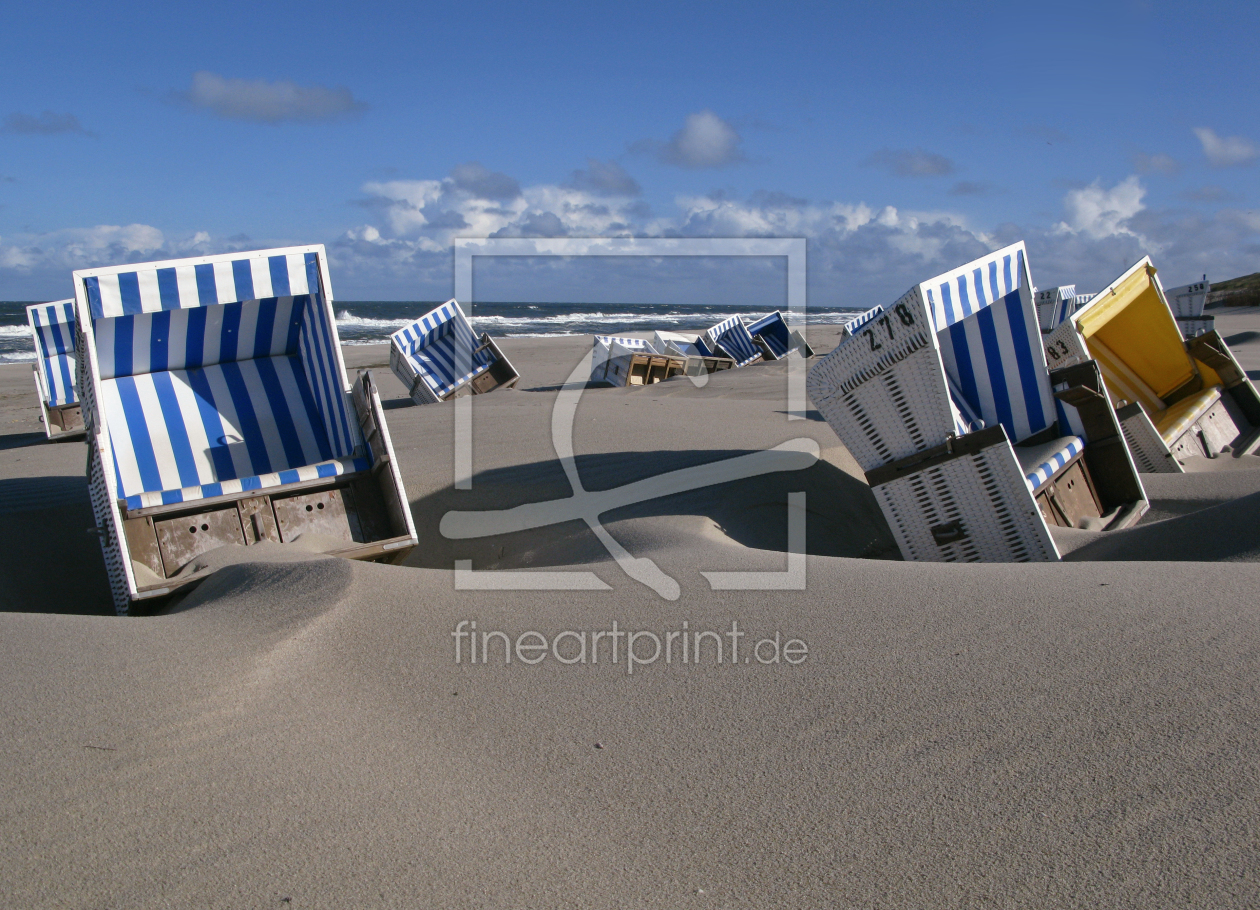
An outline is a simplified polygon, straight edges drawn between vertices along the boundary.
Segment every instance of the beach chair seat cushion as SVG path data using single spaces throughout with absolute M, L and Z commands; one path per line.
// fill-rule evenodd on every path
M 132 508 L 175 503 L 367 469 L 371 463 L 330 438 L 300 356 L 280 355 L 108 378 L 101 382 L 101 404 L 110 432 L 120 497 Z
M 1170 446 L 1221 399 L 1221 390 L 1219 386 L 1213 386 L 1182 399 L 1155 415 L 1154 424 L 1164 442 Z
M 1043 444 L 1031 446 L 1016 446 L 1014 450 L 1031 492 L 1036 493 L 1043 487 L 1066 465 L 1084 450 L 1085 442 L 1078 436 L 1069 436 L 1056 439 Z

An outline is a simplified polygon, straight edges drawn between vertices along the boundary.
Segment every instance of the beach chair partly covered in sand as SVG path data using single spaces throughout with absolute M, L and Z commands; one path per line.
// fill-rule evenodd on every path
M 719 356 L 732 359 L 737 367 L 743 367 L 763 359 L 763 353 L 746 326 L 737 314 L 718 323 L 697 337 L 696 345 L 703 357 Z
M 84 427 L 78 395 L 78 370 L 74 347 L 75 325 L 73 298 L 54 302 L 37 304 L 27 307 L 27 316 L 35 347 L 34 377 L 41 406 L 41 416 L 47 438 L 76 436 L 83 433 Z
M 799 331 L 790 329 L 780 311 L 777 310 L 747 325 L 747 330 L 762 353 L 764 360 L 771 361 L 781 359 L 791 351 L 799 351 L 803 357 L 811 357 L 814 353 Z
M 309 246 L 76 271 L 74 275 L 80 390 L 89 446 L 89 488 L 116 607 L 124 613 L 133 601 L 164 595 L 204 576 L 197 557 L 214 548 L 274 541 L 356 559 L 395 561 L 417 545 L 417 537 L 377 391 L 369 373 L 349 384 L 338 341 L 324 247 Z
M 807 383 L 811 399 L 863 469 L 905 559 L 932 561 L 1042 561 L 1060 558 L 1048 526 L 1107 529 L 1133 525 L 1148 509 L 1144 492 L 1093 363 L 1082 363 L 1072 370 L 1048 371 L 1042 347 L 1024 246 L 1020 242 L 914 287 L 893 305 L 868 312 L 851 324 L 851 334 L 811 370 Z
M 477 335 L 456 300 L 452 299 L 390 336 L 390 365 L 392 371 L 406 387 L 412 400 L 421 405 L 444 401 L 463 394 L 483 394 L 499 388 L 512 388 L 520 377 L 505 355 L 487 334 Z
M 649 341 L 637 338 L 608 336 L 594 336 L 590 382 L 620 387 L 651 385 L 677 375 L 685 375 L 687 367 L 687 356 L 667 354 L 659 350 Z
M 1045 339 L 1047 359 L 1052 363 L 1071 364 L 1093 358 L 1098 364 L 1135 461 L 1144 473 L 1182 472 L 1185 459 L 1196 456 L 1214 458 L 1224 453 L 1249 454 L 1260 448 L 1260 396 L 1218 332 L 1213 330 L 1185 340 L 1149 257 L 1141 259 Z
M 1212 288 L 1204 275 L 1204 280 L 1165 291 L 1165 296 L 1174 315 L 1183 338 L 1189 339 L 1214 331 L 1214 316 L 1204 314 L 1207 298 Z
M 697 335 L 664 331 L 654 331 L 651 344 L 655 350 L 669 356 L 686 358 L 685 374 L 689 376 L 696 376 L 730 369 L 736 367 L 732 358 L 717 355 L 707 356 L 701 353 Z

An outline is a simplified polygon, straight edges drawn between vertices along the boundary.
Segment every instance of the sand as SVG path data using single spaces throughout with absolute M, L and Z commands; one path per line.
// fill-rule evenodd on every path
M 955 566 L 902 563 L 874 500 L 849 455 L 819 418 L 788 422 L 781 364 L 716 375 L 704 390 L 679 380 L 642 390 L 588 390 L 578 406 L 573 441 L 583 485 L 597 491 L 804 438 L 819 446 L 814 466 L 643 502 L 604 514 L 603 525 L 633 557 L 650 559 L 682 589 L 673 601 L 628 578 L 581 520 L 479 540 L 447 540 L 439 528 L 446 512 L 502 509 L 571 495 L 550 438 L 557 391 L 589 340 L 506 339 L 523 387 L 474 400 L 474 488 L 453 489 L 451 407 L 410 407 L 377 346 L 346 348 L 349 368 L 374 367 L 422 541 L 403 567 L 344 562 L 278 546 L 214 554 L 222 569 L 157 616 L 113 618 L 83 476 L 83 444 L 44 442 L 28 366 L 0 366 L 0 613 L 1 904 L 16 907 L 655 907 L 1254 906 L 1260 902 L 1260 564 L 1260 468 L 1241 458 L 1183 475 L 1145 478 L 1153 509 L 1140 526 L 1114 536 L 1076 532 L 1063 564 Z M 474 619 L 482 632 L 647 631 L 745 630 L 738 662 L 717 664 L 710 638 L 699 663 L 596 663 L 457 662 L 453 630 Z M 790 491 L 807 494 L 806 590 L 714 592 L 700 572 L 785 570 Z M 460 558 L 476 569 L 593 571 L 607 591 L 456 591 L 452 562 Z M 1260 313 L 1217 311 L 1244 367 L 1260 378 Z M 744 661 L 756 640 L 806 643 L 803 663 Z M 816 331 L 810 341 L 827 351 L 835 333 Z

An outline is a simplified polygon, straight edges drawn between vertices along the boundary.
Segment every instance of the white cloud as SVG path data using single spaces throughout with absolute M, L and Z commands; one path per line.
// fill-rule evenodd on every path
M 366 109 L 367 105 L 355 99 L 349 89 L 342 87 L 331 88 L 319 85 L 302 86 L 288 80 L 274 81 L 227 78 L 212 72 L 200 71 L 193 74 L 190 88 L 185 92 L 176 93 L 176 97 L 194 106 L 211 112 L 223 118 L 275 124 L 284 121 L 315 121 L 356 114 Z
M 1119 235 L 1138 236 L 1129 225 L 1130 220 L 1144 209 L 1143 201 L 1146 191 L 1135 174 L 1110 189 L 1105 189 L 1098 180 L 1086 187 L 1069 191 L 1066 196 L 1064 204 L 1067 215 L 1067 223 L 1060 226 L 1066 230 L 1082 233 L 1091 238 L 1098 239 Z
M 1260 156 L 1260 147 L 1252 140 L 1242 137 L 1221 137 L 1210 128 L 1201 127 L 1193 129 L 1202 146 L 1205 155 L 1212 166 L 1220 168 L 1250 164 Z
M 706 109 L 687 116 L 684 126 L 673 135 L 669 141 L 663 143 L 658 140 L 646 140 L 636 143 L 631 147 L 633 151 L 649 152 L 665 163 L 692 169 L 721 168 L 745 160 L 742 148 L 742 138 L 732 125 L 711 110 Z

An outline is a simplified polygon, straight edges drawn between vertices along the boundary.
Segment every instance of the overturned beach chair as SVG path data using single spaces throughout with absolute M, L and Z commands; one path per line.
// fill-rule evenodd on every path
M 377 391 L 368 372 L 349 384 L 340 349 L 323 246 L 309 246 L 76 271 L 74 275 L 80 390 L 89 446 L 89 489 L 116 608 L 124 614 L 133 602 L 165 595 L 202 577 L 196 557 L 222 545 L 304 541 L 315 551 L 357 559 L 396 561 L 417 545 L 417 537 Z
M 642 339 L 607 336 L 594 336 L 590 382 L 613 385 L 618 387 L 650 385 L 687 372 L 687 357 L 667 354 L 657 350 L 651 343 Z
M 705 356 L 701 352 L 697 336 L 671 332 L 655 331 L 651 344 L 656 351 L 669 356 L 686 358 L 685 374 L 689 376 L 696 376 L 735 368 L 734 359 L 717 355 Z
M 1047 371 L 1022 241 L 916 286 L 893 305 L 871 311 L 850 325 L 853 333 L 811 370 L 807 385 L 812 400 L 863 469 L 905 559 L 932 561 L 1046 561 L 1060 558 L 1048 526 L 1110 529 L 1130 526 L 1147 511 L 1146 497 L 1093 363 L 1081 363 L 1071 370 Z
M 763 360 L 763 353 L 739 316 L 735 315 L 718 323 L 697 337 L 696 345 L 701 355 L 707 357 L 718 356 L 732 359 L 738 368 Z
M 1182 472 L 1185 459 L 1196 456 L 1214 458 L 1223 453 L 1248 454 L 1260 447 L 1260 396 L 1218 332 L 1213 330 L 1185 340 L 1149 257 L 1144 257 L 1046 338 L 1046 354 L 1051 363 L 1072 364 L 1091 358 L 1097 361 L 1135 461 L 1144 473 Z
M 483 394 L 499 388 L 512 388 L 520 376 L 507 358 L 487 334 L 477 335 L 456 300 L 452 299 L 390 336 L 390 368 L 407 389 L 412 401 L 422 405 L 444 401 L 463 394 Z
M 793 350 L 799 351 L 807 359 L 815 354 L 799 331 L 790 330 L 781 312 L 776 310 L 747 326 L 747 330 L 762 353 L 764 359 L 771 361 L 780 359 Z
M 67 438 L 83 434 L 84 427 L 78 395 L 77 361 L 74 350 L 75 323 L 73 299 L 27 306 L 27 316 L 34 342 L 36 357 L 33 372 L 41 407 L 41 417 L 47 438 Z
M 1211 290 L 1211 286 L 1204 275 L 1204 280 L 1165 291 L 1165 296 L 1174 315 L 1183 338 L 1189 339 L 1214 331 L 1214 316 L 1204 315 L 1207 297 Z

